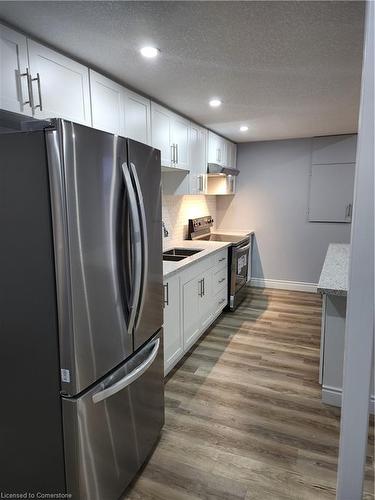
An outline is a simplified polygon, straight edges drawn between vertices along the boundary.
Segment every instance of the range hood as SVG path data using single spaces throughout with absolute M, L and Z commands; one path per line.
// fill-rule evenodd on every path
M 207 166 L 207 175 L 210 176 L 226 176 L 230 175 L 232 176 L 236 176 L 239 174 L 239 170 L 237 169 L 225 167 L 221 165 L 214 163 L 208 163 Z

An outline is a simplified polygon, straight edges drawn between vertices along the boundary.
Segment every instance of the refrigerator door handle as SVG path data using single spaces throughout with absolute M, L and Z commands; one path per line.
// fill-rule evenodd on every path
M 98 392 L 92 396 L 92 400 L 95 404 L 106 399 L 111 396 L 117 393 L 125 388 L 135 381 L 144 374 L 154 361 L 157 355 L 160 345 L 160 339 L 158 338 L 148 358 L 139 365 L 131 372 L 121 379 L 112 385 Z
M 148 241 L 147 230 L 146 215 L 143 197 L 141 188 L 139 180 L 135 166 L 133 163 L 130 163 L 130 168 L 136 189 L 135 189 L 138 200 L 138 204 L 141 218 L 141 229 L 142 261 L 142 273 L 140 294 L 140 298 L 138 308 L 138 314 L 136 324 L 136 328 L 137 326 L 143 310 L 146 284 L 148 273 L 148 264 L 149 260 L 148 255 Z
M 127 163 L 122 163 L 122 170 L 125 183 L 125 187 L 128 193 L 129 201 L 129 205 L 131 213 L 133 231 L 134 251 L 134 278 L 131 303 L 130 306 L 130 315 L 128 327 L 128 334 L 132 335 L 141 289 L 142 271 L 142 244 L 141 227 L 137 205 L 137 201 L 129 169 Z

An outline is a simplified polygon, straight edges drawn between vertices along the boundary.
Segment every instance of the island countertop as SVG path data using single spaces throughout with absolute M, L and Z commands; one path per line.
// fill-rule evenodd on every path
M 350 244 L 330 244 L 327 252 L 318 285 L 317 292 L 335 295 L 346 296 L 348 289 L 349 260 L 350 254 Z

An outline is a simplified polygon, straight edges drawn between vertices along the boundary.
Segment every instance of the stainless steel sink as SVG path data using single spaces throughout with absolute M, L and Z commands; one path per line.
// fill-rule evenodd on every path
M 163 260 L 168 261 L 179 261 L 197 253 L 198 253 L 203 250 L 201 249 L 195 249 L 177 248 L 173 248 L 173 249 L 163 252 Z

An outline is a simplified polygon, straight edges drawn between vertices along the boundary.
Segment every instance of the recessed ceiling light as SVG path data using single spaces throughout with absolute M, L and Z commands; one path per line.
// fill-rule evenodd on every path
M 245 125 L 241 125 L 243 126 L 240 126 L 240 131 L 243 132 L 244 132 L 248 131 L 249 127 Z
M 219 99 L 218 99 L 214 98 L 216 99 L 211 99 L 209 102 L 209 103 L 211 107 L 219 107 L 222 103 L 223 102 Z
M 146 46 L 140 49 L 140 53 L 143 54 L 141 55 L 147 58 L 155 58 L 160 52 L 160 50 L 158 48 L 150 46 Z

